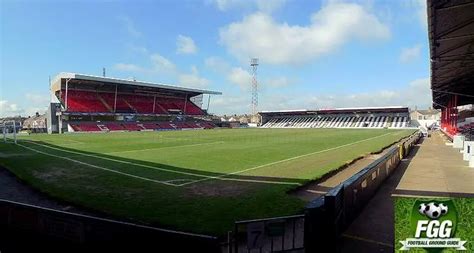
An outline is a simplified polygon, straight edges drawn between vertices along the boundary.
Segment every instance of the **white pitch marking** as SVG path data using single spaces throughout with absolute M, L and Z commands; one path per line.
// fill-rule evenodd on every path
M 139 152 L 144 151 L 157 150 L 174 148 L 189 147 L 205 145 L 209 145 L 213 144 L 224 143 L 223 141 L 215 141 L 217 142 L 202 143 L 194 144 L 190 144 L 174 146 L 163 147 L 144 149 L 133 150 L 119 151 L 103 153 L 106 154 L 118 154 L 122 153 Z
M 163 182 L 170 183 L 185 181 L 194 181 L 191 179 L 175 179 L 171 180 L 168 180 Z M 172 184 L 176 186 L 181 186 L 178 184 Z
M 225 174 L 218 176 L 210 177 L 183 184 L 181 185 L 188 185 L 194 183 L 201 182 L 206 180 L 215 179 L 221 179 L 221 178 L 245 172 L 258 169 L 260 168 L 269 166 L 289 161 L 316 154 L 323 153 L 329 151 L 330 151 L 344 147 L 353 145 L 359 143 L 377 138 L 378 138 L 394 133 L 387 133 L 382 135 L 381 135 L 362 140 L 350 143 L 335 147 L 323 150 L 297 156 L 265 164 L 250 168 L 230 173 Z
M 18 145 L 29 150 L 45 155 L 70 161 L 73 162 L 91 167 L 102 170 L 130 177 L 147 181 L 163 184 L 171 186 L 179 186 L 174 184 L 173 184 L 162 181 L 155 180 L 130 174 L 122 172 L 91 164 L 76 160 L 71 158 L 59 156 L 41 151 L 25 146 L 21 144 L 16 144 Z
M 35 145 L 41 146 L 52 149 L 57 150 L 64 152 L 81 155 L 81 156 L 85 156 L 112 161 L 120 163 L 128 164 L 132 165 L 151 169 L 173 173 L 188 175 L 199 177 L 213 177 L 200 174 L 185 172 L 173 170 L 157 167 L 150 166 L 141 164 L 119 160 L 105 157 L 88 154 L 84 153 L 66 150 L 57 148 L 42 144 L 34 143 L 36 142 L 24 141 Z
M 65 150 L 53 147 L 46 145 L 24 140 L 26 142 L 40 146 L 44 146 L 44 147 L 69 153 L 77 154 L 79 155 L 92 157 L 100 159 L 108 160 L 121 163 L 129 164 L 142 167 L 174 173 L 181 174 L 190 175 L 203 178 L 207 178 L 211 179 L 216 178 L 220 180 L 232 181 L 255 182 L 273 184 L 291 184 L 295 185 L 295 184 L 299 185 L 299 183 L 290 182 L 272 181 L 245 179 L 223 178 L 214 176 L 210 176 L 199 174 L 184 172 L 171 170 L 158 167 L 154 167 L 130 162 L 123 161 L 109 158 L 93 155 L 73 151 Z M 183 179 L 186 180 L 191 181 L 191 182 L 180 184 L 179 185 L 173 184 L 168 184 L 174 186 L 181 186 L 196 182 L 202 180 Z M 165 182 L 157 181 L 159 182 L 167 184 L 168 181 L 163 181 Z M 53 156 L 58 157 L 64 158 L 63 157 L 50 154 Z M 83 163 L 86 164 L 88 163 Z M 227 175 L 229 174 L 224 174 Z
M 233 181 L 250 182 L 262 183 L 273 184 L 279 184 L 296 185 L 302 185 L 299 183 L 294 182 L 278 181 L 273 181 L 261 180 L 249 179 L 231 178 L 218 178 L 219 180 L 226 181 Z

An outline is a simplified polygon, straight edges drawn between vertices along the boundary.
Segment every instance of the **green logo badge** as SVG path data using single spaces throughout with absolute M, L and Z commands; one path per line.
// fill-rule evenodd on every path
M 457 211 L 453 201 L 451 200 L 438 200 L 426 201 L 416 200 L 411 212 L 410 224 L 411 238 L 399 241 L 402 245 L 401 250 L 408 250 L 418 248 L 423 248 L 427 250 L 432 249 L 452 248 L 458 250 L 467 250 L 463 245 L 467 242 L 460 239 L 462 238 L 455 238 L 457 221 Z

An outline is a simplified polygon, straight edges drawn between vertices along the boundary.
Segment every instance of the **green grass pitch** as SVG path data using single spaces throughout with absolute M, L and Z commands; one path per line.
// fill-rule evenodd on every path
M 269 217 L 299 213 L 306 204 L 301 200 L 287 194 L 289 190 L 321 176 L 362 155 L 376 151 L 410 134 L 414 130 L 360 129 L 217 129 L 211 130 L 152 132 L 131 132 L 96 134 L 34 135 L 19 137 L 18 145 L 1 142 L 0 147 L 0 165 L 8 169 L 30 185 L 54 197 L 91 209 L 107 213 L 111 216 L 163 227 L 208 234 L 222 235 L 233 227 L 233 222 L 237 220 Z

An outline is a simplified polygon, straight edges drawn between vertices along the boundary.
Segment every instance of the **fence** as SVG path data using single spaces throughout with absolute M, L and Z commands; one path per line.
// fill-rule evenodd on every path
M 0 200 L 0 250 L 9 253 L 8 249 L 15 250 L 22 247 L 26 250 L 34 246 L 36 251 L 51 250 L 51 246 L 58 252 L 62 251 L 67 252 L 76 251 L 80 252 L 95 251 L 99 249 L 126 251 L 141 251 L 138 249 L 149 249 L 146 251 L 165 252 L 192 252 L 199 248 L 203 252 L 220 252 L 218 238 L 210 236 L 189 233 L 138 225 L 134 224 L 70 213 L 4 200 Z M 31 243 L 25 245 L 24 241 Z

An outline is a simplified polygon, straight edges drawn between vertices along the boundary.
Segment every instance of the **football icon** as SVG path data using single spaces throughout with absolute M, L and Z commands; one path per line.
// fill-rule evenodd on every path
M 441 215 L 443 215 L 447 214 L 448 210 L 448 206 L 442 203 L 439 204 L 439 205 L 441 209 Z
M 418 210 L 421 215 L 425 215 L 425 213 L 427 206 L 425 203 L 421 203 L 423 204 L 420 204 Z
M 418 212 L 422 215 L 426 216 L 431 219 L 437 219 L 442 216 L 448 213 L 448 207 L 446 204 L 440 203 L 431 202 L 429 203 L 421 203 L 418 207 Z
M 432 219 L 436 219 L 440 217 L 441 215 L 441 208 L 439 204 L 432 202 L 431 202 L 426 205 L 425 212 L 426 216 Z

